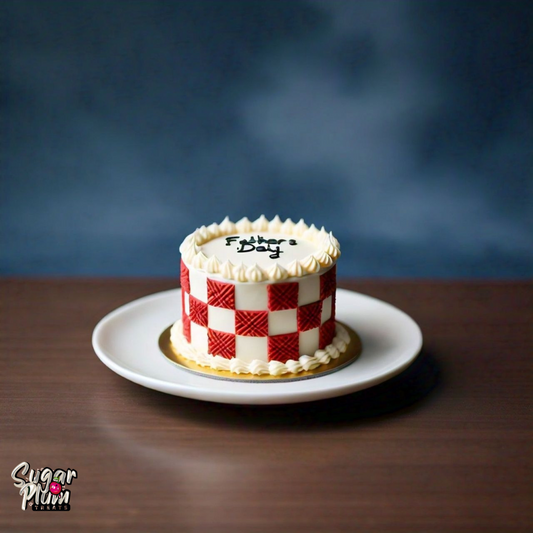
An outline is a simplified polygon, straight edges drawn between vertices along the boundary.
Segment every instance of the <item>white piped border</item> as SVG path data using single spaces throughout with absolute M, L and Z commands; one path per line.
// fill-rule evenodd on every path
M 317 350 L 312 356 L 303 355 L 297 360 L 290 360 L 285 363 L 276 361 L 264 362 L 256 359 L 249 363 L 236 358 L 228 359 L 199 351 L 190 344 L 183 335 L 182 327 L 182 321 L 178 320 L 172 327 L 170 333 L 171 344 L 175 347 L 179 354 L 201 366 L 209 367 L 215 370 L 229 371 L 238 374 L 246 374 L 250 373 L 255 375 L 268 374 L 275 376 L 291 373 L 296 374 L 303 371 L 312 370 L 323 364 L 327 364 L 332 360 L 336 359 L 345 352 L 350 342 L 350 336 L 346 329 L 337 322 L 335 333 L 332 343 L 322 350 Z
M 187 265 L 211 274 L 219 274 L 226 279 L 243 282 L 279 281 L 291 277 L 302 277 L 309 274 L 316 273 L 322 268 L 327 268 L 333 265 L 340 255 L 340 244 L 331 232 L 327 232 L 323 226 L 319 231 L 313 224 L 309 227 L 302 218 L 297 224 L 289 218 L 282 222 L 277 214 L 271 222 L 262 214 L 258 219 L 252 222 L 245 217 L 235 223 L 226 218 L 219 224 L 215 223 L 198 228 L 185 238 L 179 249 L 183 259 Z M 256 264 L 247 267 L 243 264 L 233 265 L 229 260 L 222 263 L 216 256 L 207 257 L 200 248 L 204 244 L 217 237 L 239 233 L 249 233 L 255 231 L 267 231 L 284 235 L 301 237 L 315 244 L 320 249 L 299 261 L 294 261 L 285 268 L 275 263 L 266 272 Z

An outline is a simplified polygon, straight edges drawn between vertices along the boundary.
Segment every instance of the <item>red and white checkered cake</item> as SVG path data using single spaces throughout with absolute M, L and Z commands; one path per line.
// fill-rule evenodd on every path
M 263 373 L 265 368 L 290 371 L 316 366 L 338 354 L 340 348 L 346 348 L 346 337 L 333 344 L 336 333 L 335 310 L 336 275 L 336 260 L 340 254 L 338 243 L 332 235 L 303 223 L 281 222 L 277 216 L 271 223 L 263 217 L 252 223 L 244 219 L 235 224 L 226 219 L 222 224 L 201 228 L 182 246 L 181 274 L 182 302 L 182 317 L 177 330 L 173 332 L 172 341 L 181 353 L 202 363 L 217 359 L 220 363 L 211 367 Z M 247 263 L 231 263 L 240 253 Z M 234 362 L 231 366 L 220 364 L 221 358 Z M 304 365 L 295 365 L 304 356 Z M 212 254 L 214 245 L 218 255 Z

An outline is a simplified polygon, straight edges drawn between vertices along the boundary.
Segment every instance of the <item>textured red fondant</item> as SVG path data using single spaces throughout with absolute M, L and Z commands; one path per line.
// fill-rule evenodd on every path
M 299 358 L 299 336 L 298 332 L 273 336 L 268 337 L 268 357 L 269 361 L 278 361 L 284 363 L 291 359 L 298 360 Z
M 313 303 L 303 306 L 298 307 L 297 316 L 298 327 L 298 331 L 306 331 L 311 329 L 318 328 L 321 324 L 322 301 L 318 301 Z
M 237 310 L 235 316 L 235 331 L 237 335 L 247 336 L 264 337 L 268 336 L 268 311 L 243 311 Z
M 208 278 L 207 282 L 208 304 L 212 306 L 235 310 L 235 285 L 230 283 L 221 282 Z
M 190 318 L 185 314 L 183 314 L 182 318 L 183 330 L 183 334 L 186 340 L 190 343 L 191 341 Z
M 335 335 L 336 287 L 336 265 L 319 277 L 320 295 L 315 295 L 319 300 L 302 306 L 298 306 L 300 282 L 268 283 L 263 285 L 267 298 L 265 303 L 268 310 L 235 310 L 235 284 L 207 278 L 207 303 L 190 294 L 190 275 L 188 267 L 182 261 L 180 278 L 182 287 L 182 309 L 183 333 L 188 342 L 191 342 L 191 322 L 206 328 L 208 335 L 208 352 L 232 360 L 236 355 L 236 336 L 266 338 L 268 345 L 268 360 L 285 363 L 290 360 L 298 360 L 300 356 L 300 333 L 319 328 L 319 342 L 318 349 L 323 349 L 331 343 Z M 269 337 L 269 312 L 296 309 L 297 317 L 297 331 Z M 233 311 L 235 333 L 223 332 L 209 328 L 209 318 L 208 305 Z M 323 301 L 331 296 L 331 317 L 321 326 Z M 185 295 L 189 293 L 189 314 L 185 308 Z
M 335 265 L 324 274 L 320 276 L 320 298 L 322 300 L 335 293 L 336 287 L 336 265 Z
M 182 259 L 181 264 L 180 282 L 182 290 L 187 292 L 190 293 L 190 289 L 189 270 L 185 264 Z
M 206 327 L 208 326 L 208 305 L 191 295 L 189 299 L 189 303 L 190 311 L 189 316 L 190 320 L 194 322 L 199 325 Z
M 319 349 L 323 349 L 328 346 L 332 342 L 335 332 L 335 323 L 334 319 L 330 319 L 324 323 L 320 328 L 319 333 Z
M 225 358 L 230 359 L 235 357 L 235 335 L 230 333 L 221 332 L 213 329 L 208 329 L 208 349 L 210 354 L 214 355 L 218 355 Z
M 274 284 L 268 284 L 268 309 L 271 311 L 294 309 L 298 307 L 298 298 L 299 284 L 296 282 L 288 282 L 290 283 Z

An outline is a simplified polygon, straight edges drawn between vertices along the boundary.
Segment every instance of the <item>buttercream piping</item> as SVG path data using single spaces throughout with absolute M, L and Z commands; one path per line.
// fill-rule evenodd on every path
M 244 282 L 254 282 L 269 280 L 278 281 L 287 277 L 300 277 L 319 272 L 321 268 L 329 268 L 341 255 L 339 243 L 332 233 L 327 233 L 323 226 L 319 231 L 314 224 L 307 226 L 302 218 L 296 225 L 289 217 L 283 223 L 277 214 L 270 222 L 262 215 L 252 223 L 248 218 L 244 217 L 234 224 L 227 216 L 220 224 L 214 223 L 208 226 L 202 226 L 186 237 L 180 246 L 179 250 L 185 263 L 189 265 L 212 274 L 219 274 L 226 279 Z M 201 247 L 206 242 L 224 235 L 230 235 L 238 233 L 249 233 L 253 231 L 270 231 L 274 233 L 280 233 L 290 236 L 297 236 L 314 243 L 319 248 L 316 252 L 300 260 L 293 261 L 285 268 L 275 263 L 265 271 L 256 267 L 242 264 L 235 267 L 229 260 L 222 264 L 218 258 L 213 259 L 206 257 Z
M 237 281 L 244 282 L 248 281 L 248 279 L 245 264 L 241 263 L 234 267 L 233 272 L 233 279 Z
M 333 359 L 337 359 L 340 355 L 340 353 L 338 349 L 332 344 L 328 346 L 327 345 L 326 353 Z
M 300 261 L 301 265 L 307 272 L 311 273 L 315 273 L 319 271 L 321 267 L 321 266 L 317 260 L 314 256 L 315 255 L 310 255 Z
M 295 226 L 294 222 L 289 218 L 284 221 L 281 227 L 281 232 L 288 235 L 292 235 L 293 234 L 293 230 Z
M 318 242 L 323 242 L 324 240 L 328 238 L 328 233 L 325 229 L 323 225 L 321 228 L 321 229 L 318 234 L 317 239 L 320 241 Z
M 313 223 L 303 234 L 302 237 L 309 240 L 315 243 L 319 234 L 319 233 L 317 229 Z
M 261 215 L 257 220 L 253 222 L 252 226 L 254 231 L 268 231 L 268 221 L 265 216 L 266 215 Z
M 224 278 L 229 280 L 234 279 L 234 267 L 230 260 L 226 260 L 228 261 L 223 262 L 220 267 L 220 273 Z
M 244 373 L 251 373 L 255 375 L 269 374 L 269 368 L 268 363 L 256 359 L 249 363 L 248 367 Z
M 281 231 L 282 226 L 282 222 L 279 216 L 277 215 L 269 222 L 268 227 L 269 232 L 277 233 Z
M 340 255 L 340 250 L 330 241 L 329 240 L 326 246 L 325 251 L 333 260 L 336 260 Z
M 293 234 L 299 236 L 303 236 L 303 235 L 309 228 L 305 223 L 303 219 L 300 219 L 298 223 L 294 226 L 293 230 Z
M 194 259 L 201 251 L 201 249 L 194 243 L 186 249 L 183 255 L 185 260 L 188 262 L 192 263 Z
M 323 364 L 328 364 L 332 358 L 327 350 L 317 350 L 319 351 L 315 352 L 315 356 L 320 363 Z
M 333 264 L 333 260 L 332 259 L 326 252 L 322 251 L 317 251 L 314 255 L 321 267 L 328 267 L 332 265 Z
M 246 217 L 241 218 L 236 224 L 236 228 L 238 232 L 244 233 L 248 233 L 253 231 L 252 222 Z
M 222 235 L 227 235 L 231 234 L 236 233 L 236 224 L 231 221 L 230 220 L 228 216 L 226 216 L 224 220 L 220 223 L 219 227 Z
M 268 278 L 267 277 L 266 273 L 256 264 L 254 264 L 246 270 L 246 276 L 249 281 L 254 282 L 259 282 L 264 281 Z
M 340 248 L 340 245 L 338 240 L 333 236 L 332 232 L 329 232 L 329 237 L 331 241 L 335 247 Z
M 203 244 L 210 239 L 209 234 L 207 227 L 204 225 L 205 226 L 201 226 L 197 231 L 201 239 L 201 242 L 197 244 Z
M 271 280 L 275 281 L 279 281 L 285 279 L 289 277 L 289 275 L 286 269 L 282 266 L 276 263 L 271 266 L 268 270 L 268 275 Z
M 344 352 L 346 349 L 347 343 L 340 338 L 334 338 L 332 343 L 337 350 L 339 350 L 339 352 Z
M 211 240 L 220 236 L 221 234 L 220 228 L 218 224 L 217 223 L 213 223 L 206 227 L 207 228 L 209 236 L 209 240 Z
M 197 228 L 193 234 L 194 243 L 197 245 L 199 245 L 203 244 L 203 241 L 202 236 L 199 231 L 199 228 Z
M 194 244 L 194 238 L 193 234 L 189 234 L 184 240 L 180 246 L 179 249 L 180 253 L 182 253 L 189 248 Z
M 210 257 L 209 257 L 206 263 L 205 268 L 208 273 L 215 274 L 220 273 L 221 264 L 217 256 L 215 255 Z
M 340 328 L 339 332 L 339 336 L 341 340 L 343 340 L 347 345 L 350 341 L 350 336 L 347 330 L 343 328 Z
M 291 277 L 300 277 L 304 275 L 304 269 L 300 261 L 296 261 L 291 262 L 287 267 L 287 271 Z
M 195 268 L 199 269 L 203 269 L 207 261 L 207 258 L 204 253 L 200 251 L 198 254 L 196 254 L 192 262 L 192 266 Z

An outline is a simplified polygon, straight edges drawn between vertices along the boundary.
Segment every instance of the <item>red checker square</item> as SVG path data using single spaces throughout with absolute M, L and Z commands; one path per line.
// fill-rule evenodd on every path
M 207 280 L 208 304 L 215 307 L 219 307 L 234 310 L 235 308 L 235 285 L 230 283 L 221 282 L 208 278 Z
M 323 349 L 328 346 L 332 342 L 335 332 L 335 319 L 329 319 L 320 327 L 319 334 L 319 349 Z
M 284 363 L 290 360 L 299 360 L 299 335 L 298 331 L 293 333 L 285 334 L 268 337 L 268 357 L 269 361 L 278 361 Z
M 185 264 L 182 259 L 181 263 L 181 267 L 180 282 L 182 290 L 187 292 L 190 293 L 190 291 L 189 270 Z
M 290 283 L 272 284 L 268 284 L 268 309 L 271 311 L 294 309 L 298 307 L 298 296 L 299 284 L 296 282 L 288 282 Z
M 305 331 L 319 327 L 321 324 L 322 301 L 318 301 L 307 305 L 301 306 L 298 309 L 297 315 L 298 323 L 298 331 Z
M 188 316 L 184 314 L 182 317 L 183 333 L 184 336 L 189 344 L 191 341 L 190 320 Z
M 205 303 L 190 295 L 189 300 L 189 304 L 190 310 L 189 316 L 190 320 L 197 324 L 207 328 L 208 322 L 208 305 Z
M 336 289 L 336 265 L 335 265 L 324 274 L 320 276 L 320 299 L 324 299 L 334 293 Z
M 236 310 L 235 323 L 235 331 L 237 335 L 245 336 L 262 337 L 268 336 L 268 311 L 246 311 Z
M 213 355 L 218 355 L 225 358 L 230 359 L 235 357 L 235 334 L 223 332 L 211 329 L 210 329 L 208 331 L 208 352 Z

